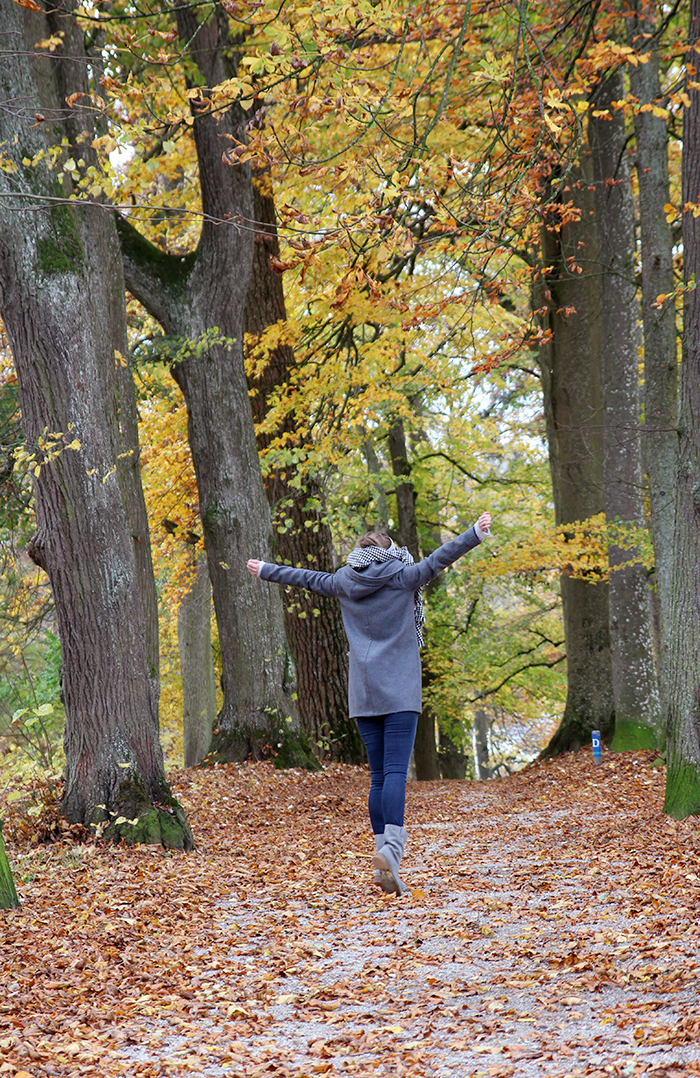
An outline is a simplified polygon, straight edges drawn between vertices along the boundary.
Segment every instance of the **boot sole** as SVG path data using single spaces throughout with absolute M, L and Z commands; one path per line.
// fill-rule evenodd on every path
M 380 853 L 373 856 L 373 866 L 379 873 L 379 884 L 383 891 L 388 894 L 400 894 L 400 885 L 393 873 L 386 858 Z

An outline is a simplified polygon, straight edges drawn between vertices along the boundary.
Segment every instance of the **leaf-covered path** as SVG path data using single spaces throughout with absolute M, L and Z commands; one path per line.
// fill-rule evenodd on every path
M 267 1076 L 355 1075 L 578 1076 L 700 1074 L 698 820 L 675 824 L 662 817 L 663 774 L 646 754 L 606 757 L 599 768 L 585 752 L 491 783 L 410 784 L 405 877 L 413 894 L 400 900 L 383 897 L 371 884 L 371 850 L 364 805 L 369 777 L 359 768 L 332 767 L 321 773 L 275 772 L 268 764 L 180 773 L 176 786 L 189 811 L 199 847 L 190 855 L 63 843 L 30 850 L 8 844 L 24 907 L 2 916 L 4 989 L 0 1001 L 0 1075 Z

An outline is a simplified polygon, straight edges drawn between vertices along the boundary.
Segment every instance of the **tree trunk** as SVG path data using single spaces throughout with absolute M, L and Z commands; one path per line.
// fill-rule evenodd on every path
M 294 670 L 285 635 L 283 608 L 278 591 L 250 577 L 245 564 L 248 557 L 273 560 L 270 510 L 262 483 L 243 359 L 244 308 L 252 264 L 253 240 L 249 228 L 239 226 L 253 218 L 252 178 L 248 164 L 224 164 L 221 154 L 232 146 L 223 136 L 245 141 L 245 119 L 238 105 L 214 116 L 206 111 L 206 89 L 202 89 L 202 103 L 195 105 L 193 130 L 198 160 L 204 219 L 197 252 L 183 258 L 162 253 L 121 218 L 119 225 L 127 286 L 172 337 L 196 341 L 215 330 L 219 339 L 199 355 L 197 348 L 173 366 L 173 374 L 184 395 L 188 413 L 188 435 L 197 482 L 205 545 L 221 647 L 223 703 L 210 750 L 224 761 L 273 756 L 280 766 L 317 766 L 307 740 L 301 732 L 294 697 Z M 227 17 L 221 7 L 200 27 L 192 8 L 176 8 L 178 30 L 207 87 L 235 74 L 237 58 L 229 33 Z
M 622 73 L 620 69 L 598 88 L 594 105 L 609 116 L 590 115 L 588 133 L 596 195 L 596 214 L 600 239 L 601 306 L 600 311 L 605 420 L 604 485 L 606 520 L 633 527 L 644 528 L 643 483 L 641 456 L 638 360 L 638 310 L 635 279 L 634 219 L 626 151 L 626 137 L 623 112 L 611 106 L 625 95 Z M 610 636 L 615 708 L 615 733 L 611 747 L 617 751 L 657 747 L 663 740 L 646 571 L 640 563 L 625 565 L 635 553 L 612 542 L 608 547 L 610 606 Z
M 489 727 L 487 715 L 484 710 L 478 709 L 474 715 L 473 738 L 475 773 L 478 780 L 486 780 L 491 778 L 491 770 L 489 766 L 489 758 L 488 735 Z
M 363 762 L 364 750 L 355 721 L 349 718 L 347 697 L 348 647 L 339 605 L 335 599 L 291 589 L 284 594 L 286 633 L 296 663 L 298 706 L 303 731 L 324 756 L 349 763 Z M 265 486 L 272 510 L 278 556 L 283 563 L 330 572 L 334 571 L 331 532 L 325 520 L 323 491 L 312 475 L 307 478 L 301 488 L 295 484 L 296 470 L 293 465 L 275 469 L 266 479 Z M 245 310 L 245 334 L 251 348 L 267 327 L 287 320 L 282 277 L 271 270 L 270 257 L 280 257 L 272 182 L 267 172 L 254 175 L 254 212 L 256 228 L 252 270 Z M 296 360 L 291 346 L 283 343 L 271 350 L 265 372 L 250 384 L 254 421 L 261 424 L 269 410 L 271 393 L 287 382 Z M 293 417 L 288 416 L 282 430 L 296 446 L 302 442 Z M 267 449 L 274 435 L 261 433 L 256 437 L 259 450 Z
M 70 821 L 105 829 L 107 836 L 191 848 L 193 839 L 186 821 L 165 780 L 151 670 L 147 660 L 142 602 L 130 526 L 122 494 L 129 477 L 120 476 L 118 456 L 127 437 L 119 427 L 131 405 L 119 414 L 122 379 L 115 364 L 115 349 L 123 339 L 115 329 L 123 317 L 123 287 L 112 218 L 95 208 L 46 200 L 63 193 L 43 160 L 33 169 L 21 162 L 68 137 L 66 152 L 93 164 L 89 113 L 71 112 L 63 125 L 35 124 L 34 112 L 64 117 L 66 96 L 86 89 L 82 36 L 66 7 L 48 16 L 10 4 L 0 7 L 0 28 L 5 40 L 17 42 L 17 52 L 5 54 L 0 77 L 2 97 L 27 104 L 0 113 L 0 136 L 7 155 L 15 158 L 16 172 L 0 171 L 0 304 L 17 371 L 24 434 L 38 458 L 34 477 L 37 525 L 34 555 L 50 576 L 62 649 L 62 682 L 65 710 L 66 785 L 61 809 Z M 48 58 L 36 54 L 34 45 L 58 29 L 64 33 L 63 44 Z M 65 443 L 52 458 L 41 445 L 56 431 L 65 433 Z
M 443 779 L 458 780 L 464 780 L 466 776 L 468 761 L 467 755 L 461 751 L 444 730 L 439 730 L 439 762 L 440 774 Z
M 590 214 L 594 202 L 590 189 L 590 161 L 585 157 L 563 190 L 563 200 L 575 203 L 581 218 L 559 227 L 557 217 L 542 232 L 542 262 L 549 267 L 539 289 L 538 304 L 547 309 L 542 322 L 552 335 L 539 353 L 556 521 L 557 525 L 588 519 L 603 511 L 603 395 L 599 332 L 598 239 Z M 566 643 L 568 691 L 562 722 L 542 755 L 550 756 L 577 749 L 590 740 L 592 729 L 600 729 L 604 739 L 613 736 L 614 711 L 608 616 L 608 585 L 562 574 L 560 582 Z
M 700 219 L 689 208 L 683 214 L 684 286 L 683 350 L 680 374 L 679 441 L 675 518 L 669 691 L 670 699 L 667 752 L 667 775 L 664 811 L 677 819 L 700 814 L 700 589 L 697 584 L 700 579 L 700 295 L 694 284 L 700 279 Z M 691 0 L 690 12 L 687 91 L 692 105 L 684 111 L 682 173 L 682 205 L 698 204 L 700 200 L 700 92 L 697 87 L 697 76 L 691 73 L 697 66 L 697 44 L 700 38 L 700 0 Z
M 659 294 L 669 295 L 674 292 L 673 239 L 665 208 L 671 201 L 668 162 L 668 135 L 666 119 L 647 111 L 635 113 L 636 165 L 638 183 L 642 262 L 642 312 L 644 336 L 644 399 L 643 458 L 648 479 L 651 526 L 654 550 L 658 631 L 657 667 L 659 678 L 662 717 L 668 715 L 668 676 L 670 617 L 672 580 L 673 517 L 677 442 L 678 377 L 675 304 L 672 300 L 655 307 Z M 659 70 L 658 43 L 652 36 L 657 27 L 658 17 L 645 0 L 635 0 L 627 25 L 628 43 L 640 53 L 652 53 L 648 62 L 629 66 L 630 89 L 641 104 L 652 104 L 662 99 Z
M 11 870 L 4 846 L 2 835 L 2 825 L 0 822 L 0 909 L 6 910 L 19 907 L 20 903 L 17 895 Z
M 184 762 L 186 767 L 197 766 L 208 752 L 216 719 L 216 687 L 211 638 L 211 586 L 205 560 L 201 558 L 196 563 L 195 574 L 188 592 L 184 595 L 178 611 L 178 638 L 183 697 Z
M 395 416 L 388 430 L 387 441 L 394 476 L 405 480 L 396 485 L 398 543 L 407 546 L 416 562 L 420 557 L 415 506 L 415 491 L 410 479 L 411 469 L 407 451 L 403 421 Z M 418 720 L 414 751 L 416 777 L 417 781 L 431 781 L 440 778 L 440 769 L 436 739 L 436 726 L 437 718 L 432 708 L 426 703 Z M 426 689 L 434 677 L 425 659 L 422 665 L 422 688 Z
M 440 778 L 435 729 L 436 721 L 434 712 L 428 707 L 424 707 L 418 721 L 414 749 L 414 757 L 416 780 L 421 781 L 432 781 Z M 426 680 L 424 671 L 423 685 L 425 689 Z
M 373 480 L 375 508 L 374 518 L 368 528 L 383 531 L 387 531 L 389 518 L 388 501 L 385 488 L 380 479 Z M 381 476 L 381 466 L 371 437 L 367 436 L 363 444 L 363 450 L 369 474 L 375 476 Z
M 419 560 L 419 553 L 415 501 L 416 496 L 411 477 L 411 467 L 408 458 L 403 420 L 395 417 L 388 430 L 387 438 L 393 474 L 398 479 L 402 481 L 396 483 L 395 490 L 397 505 L 398 527 L 398 543 L 408 548 L 415 560 Z

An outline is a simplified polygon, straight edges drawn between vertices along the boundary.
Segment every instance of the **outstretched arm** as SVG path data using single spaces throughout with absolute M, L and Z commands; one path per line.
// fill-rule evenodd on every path
M 414 566 L 407 566 L 401 573 L 401 585 L 408 590 L 415 590 L 434 578 L 442 571 L 490 535 L 491 515 L 487 512 L 482 514 L 476 524 L 454 539 L 444 544 L 423 560 Z
M 328 596 L 336 596 L 336 591 L 334 574 L 310 570 L 298 569 L 287 566 L 283 566 L 254 559 L 250 559 L 246 564 L 252 575 L 281 584 L 304 588 Z

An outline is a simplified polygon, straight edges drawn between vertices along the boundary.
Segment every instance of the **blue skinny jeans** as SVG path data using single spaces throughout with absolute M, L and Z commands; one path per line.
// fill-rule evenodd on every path
M 371 775 L 371 784 L 368 803 L 371 824 L 374 834 L 382 834 L 387 824 L 403 826 L 407 774 L 416 734 L 418 712 L 400 712 L 381 716 L 357 717 L 356 722 L 367 751 Z

